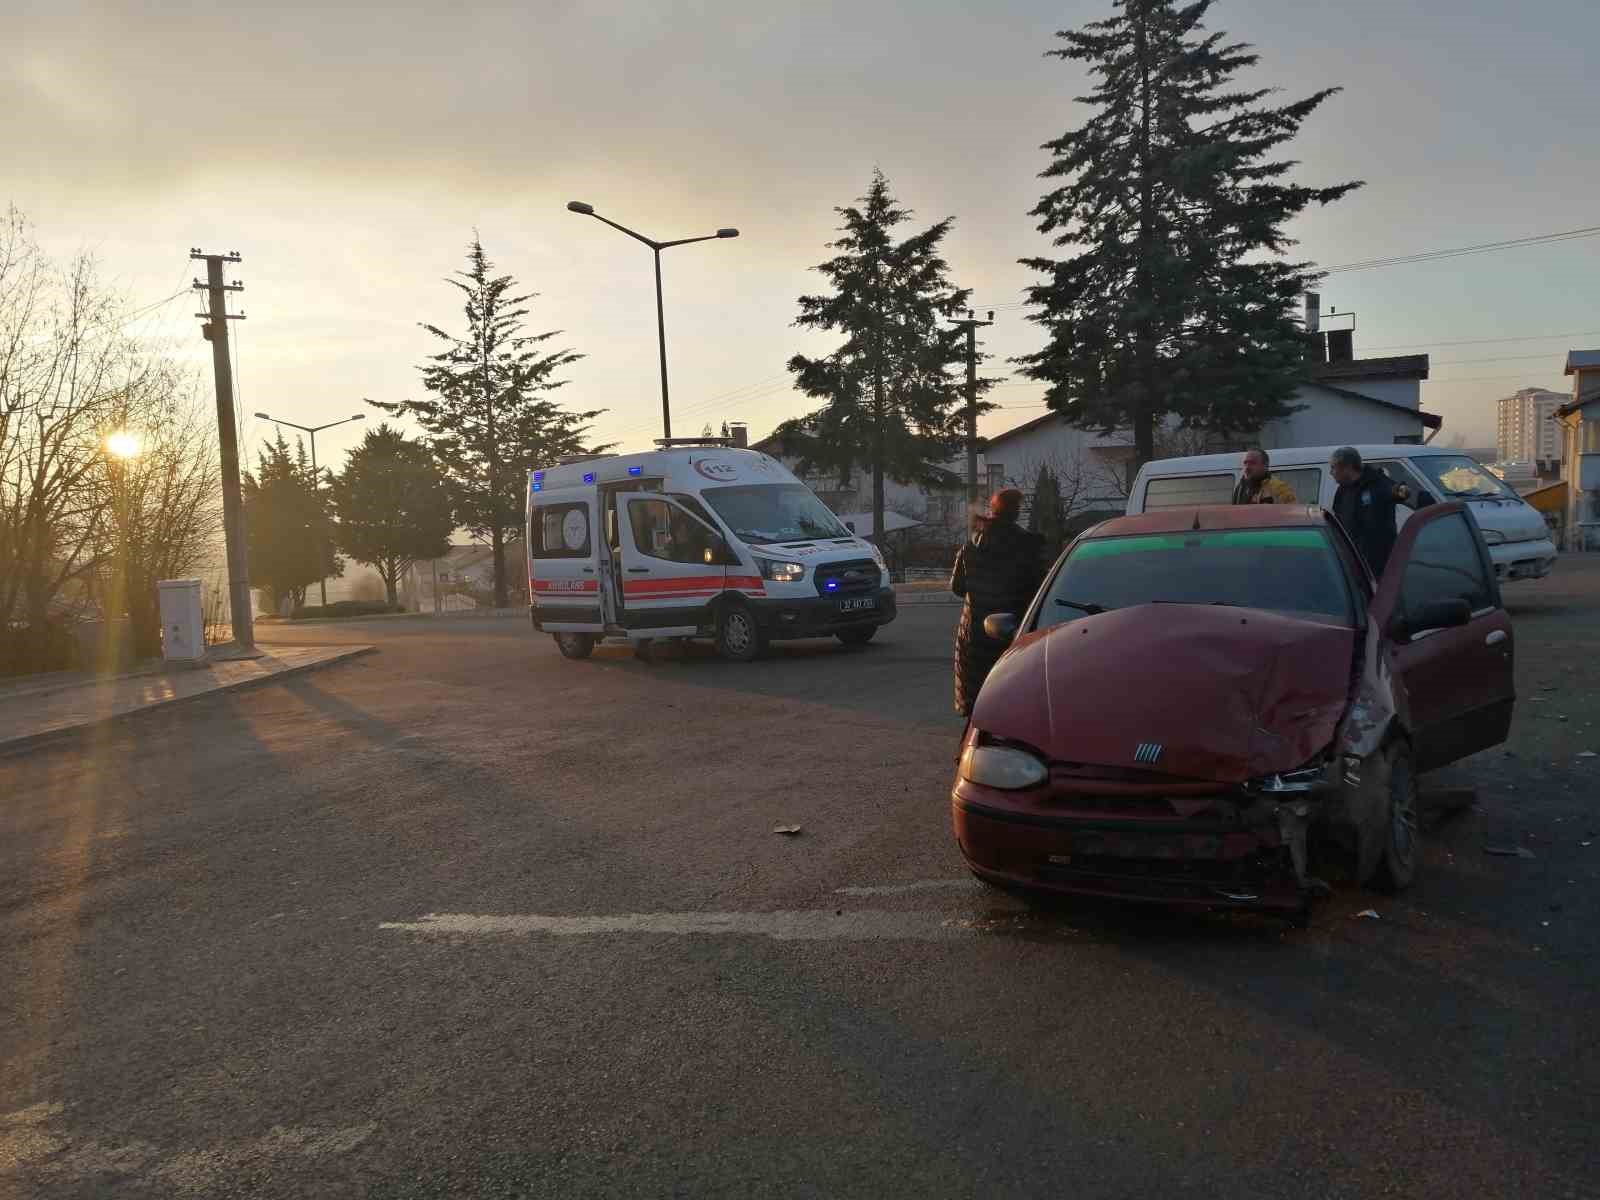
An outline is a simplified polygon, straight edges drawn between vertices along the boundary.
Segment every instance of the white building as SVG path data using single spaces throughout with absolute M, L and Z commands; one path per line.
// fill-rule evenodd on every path
M 1564 450 L 1562 473 L 1566 486 L 1566 550 L 1600 550 L 1600 350 L 1569 351 L 1563 374 L 1573 377 L 1573 390 L 1569 401 L 1555 410 L 1554 416 L 1562 427 Z
M 1500 461 L 1559 464 L 1562 457 L 1562 441 L 1559 428 L 1552 414 L 1570 398 L 1562 393 L 1540 388 L 1528 387 L 1498 401 L 1497 456 Z

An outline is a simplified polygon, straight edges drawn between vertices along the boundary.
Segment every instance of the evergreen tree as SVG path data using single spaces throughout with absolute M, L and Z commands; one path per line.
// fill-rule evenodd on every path
M 389 605 L 398 604 L 397 581 L 414 561 L 441 558 L 449 551 L 449 536 L 454 526 L 452 499 L 441 471 L 424 446 L 406 440 L 401 432 L 384 423 L 367 432 L 361 444 L 349 453 L 343 471 L 332 480 L 331 495 L 338 522 L 338 544 L 352 559 L 372 566 L 384 581 Z
M 280 430 L 275 443 L 258 454 L 258 471 L 244 474 L 242 489 L 246 519 L 248 551 L 252 583 L 269 592 L 274 609 L 287 596 L 297 608 L 304 604 L 307 587 L 321 578 L 342 576 L 343 564 L 330 545 L 326 493 L 320 490 L 300 440 L 292 456 Z
M 1309 264 L 1286 261 L 1285 223 L 1312 203 L 1328 204 L 1360 185 L 1359 181 L 1315 189 L 1284 181 L 1295 163 L 1272 156 L 1336 87 L 1277 108 L 1263 103 L 1270 90 L 1241 88 L 1232 77 L 1259 61 L 1249 46 L 1202 30 L 1212 0 L 1114 0 L 1114 16 L 1058 35 L 1066 44 L 1049 55 L 1086 63 L 1097 84 L 1081 102 L 1097 109 L 1084 125 L 1045 145 L 1054 158 L 1042 177 L 1056 182 L 1033 211 L 1040 228 L 1071 256 L 1022 260 L 1047 277 L 1027 294 L 1050 338 L 1042 350 L 1019 359 L 1027 374 L 1048 384 L 1047 402 L 1078 426 L 1107 433 L 1132 427 L 1139 463 L 1153 457 L 1156 427 L 1168 417 L 1222 434 L 1251 431 L 1294 410 L 1289 403 L 1305 358 L 1305 340 L 1292 308 L 1314 277 Z
M 779 427 L 785 449 L 801 458 L 801 471 L 836 471 L 843 487 L 857 465 L 872 471 L 874 536 L 882 544 L 885 475 L 903 483 L 943 482 L 943 466 L 959 451 L 963 436 L 961 409 L 965 341 L 961 329 L 941 323 L 965 307 L 971 291 L 952 287 L 940 247 L 953 222 L 949 217 L 899 242 L 893 231 L 913 214 L 899 207 L 880 170 L 856 206 L 839 208 L 841 237 L 829 246 L 840 253 L 815 268 L 832 284 L 833 294 L 800 296 L 799 327 L 842 333 L 845 340 L 824 358 L 795 355 L 787 364 L 800 391 L 825 403 L 823 408 Z
M 1048 550 L 1053 552 L 1059 548 L 1064 538 L 1064 524 L 1060 488 L 1055 475 L 1048 466 L 1042 466 L 1035 481 L 1028 527 L 1032 531 L 1041 534 Z
M 548 397 L 566 383 L 556 373 L 583 357 L 567 349 L 542 354 L 540 348 L 560 331 L 532 335 L 522 332 L 533 293 L 517 294 L 514 277 L 493 274 L 494 268 L 476 235 L 467 253 L 468 268 L 447 281 L 464 295 L 465 330 L 459 336 L 427 323 L 421 326 L 446 346 L 421 368 L 428 399 L 372 404 L 392 414 L 413 417 L 427 434 L 425 441 L 449 480 L 457 523 L 489 541 L 493 549 L 494 601 L 498 608 L 508 604 L 505 544 L 522 527 L 527 471 L 554 463 L 562 455 L 584 452 L 589 422 L 603 410 L 568 412 Z

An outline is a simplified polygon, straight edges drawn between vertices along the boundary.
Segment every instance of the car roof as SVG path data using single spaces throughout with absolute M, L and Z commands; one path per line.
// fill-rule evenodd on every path
M 1141 469 L 1140 475 L 1163 475 L 1238 469 L 1242 460 L 1243 452 L 1227 452 L 1152 460 Z M 1435 456 L 1466 457 L 1463 450 L 1425 444 L 1398 443 L 1394 444 L 1370 444 L 1354 446 L 1364 461 Z M 1273 469 L 1327 464 L 1333 452 L 1342 447 L 1331 445 L 1322 447 L 1281 447 L 1268 449 L 1270 464 Z
M 1096 526 L 1083 536 L 1093 539 L 1141 534 L 1170 533 L 1200 530 L 1322 527 L 1329 520 L 1328 515 L 1317 506 L 1262 504 L 1220 506 L 1189 506 L 1165 509 L 1111 519 Z

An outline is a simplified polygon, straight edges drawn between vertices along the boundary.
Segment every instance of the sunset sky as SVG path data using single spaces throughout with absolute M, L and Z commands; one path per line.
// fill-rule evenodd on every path
M 988 348 L 1005 357 L 1039 343 L 1016 300 L 1030 276 L 1015 260 L 1042 248 L 1029 216 L 1047 159 L 1038 145 L 1082 120 L 1080 68 L 1043 57 L 1055 31 L 1106 15 L 1107 0 L 883 3 L 522 3 L 513 5 L 93 4 L 75 0 L 3 0 L 8 45 L 0 67 L 0 197 L 25 211 L 52 252 L 94 249 L 108 277 L 144 305 L 178 290 L 196 273 L 187 247 L 241 251 L 240 405 L 311 425 L 419 392 L 417 364 L 432 347 L 418 321 L 457 326 L 460 308 L 441 278 L 459 267 L 474 227 L 498 266 L 538 293 L 530 326 L 585 354 L 563 395 L 571 405 L 607 409 L 596 435 L 638 446 L 660 433 L 649 252 L 563 206 L 572 197 L 662 239 L 739 226 L 742 238 L 669 251 L 666 260 L 667 327 L 676 433 L 742 418 L 758 436 L 807 405 L 786 386 L 787 356 L 828 343 L 793 329 L 796 296 L 814 287 L 838 206 L 859 196 L 877 165 L 921 221 L 956 216 L 946 256 L 980 307 L 999 307 Z M 1257 46 L 1264 60 L 1250 81 L 1300 92 L 1342 84 L 1293 146 L 1305 182 L 1369 181 L 1345 202 L 1304 215 L 1296 229 L 1304 256 L 1326 265 L 1600 225 L 1600 156 L 1594 148 L 1600 8 L 1590 0 L 1353 0 L 1338 4 L 1222 0 L 1209 23 Z M 1330 277 L 1322 305 L 1357 310 L 1357 354 L 1431 352 L 1434 366 L 1422 400 L 1472 445 L 1493 443 L 1493 398 L 1525 385 L 1559 386 L 1567 348 L 1600 345 L 1600 238 Z M 135 330 L 205 356 L 187 295 L 147 314 Z M 999 387 L 990 433 L 1040 414 L 1037 386 Z M 359 435 L 342 428 L 318 445 L 326 464 Z

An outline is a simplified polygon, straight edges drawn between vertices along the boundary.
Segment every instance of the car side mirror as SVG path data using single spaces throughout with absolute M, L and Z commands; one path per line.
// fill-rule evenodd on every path
M 1015 639 L 1018 629 L 1018 619 L 1014 613 L 995 613 L 984 618 L 983 627 L 984 634 L 994 641 L 1008 644 Z
M 1397 613 L 1391 625 L 1391 633 L 1398 639 L 1405 639 L 1426 631 L 1464 626 L 1471 621 L 1471 606 L 1465 599 L 1452 599 L 1432 601 L 1421 605 L 1409 618 Z
M 855 534 L 856 530 L 855 523 L 852 521 L 845 521 L 845 526 L 850 533 Z

